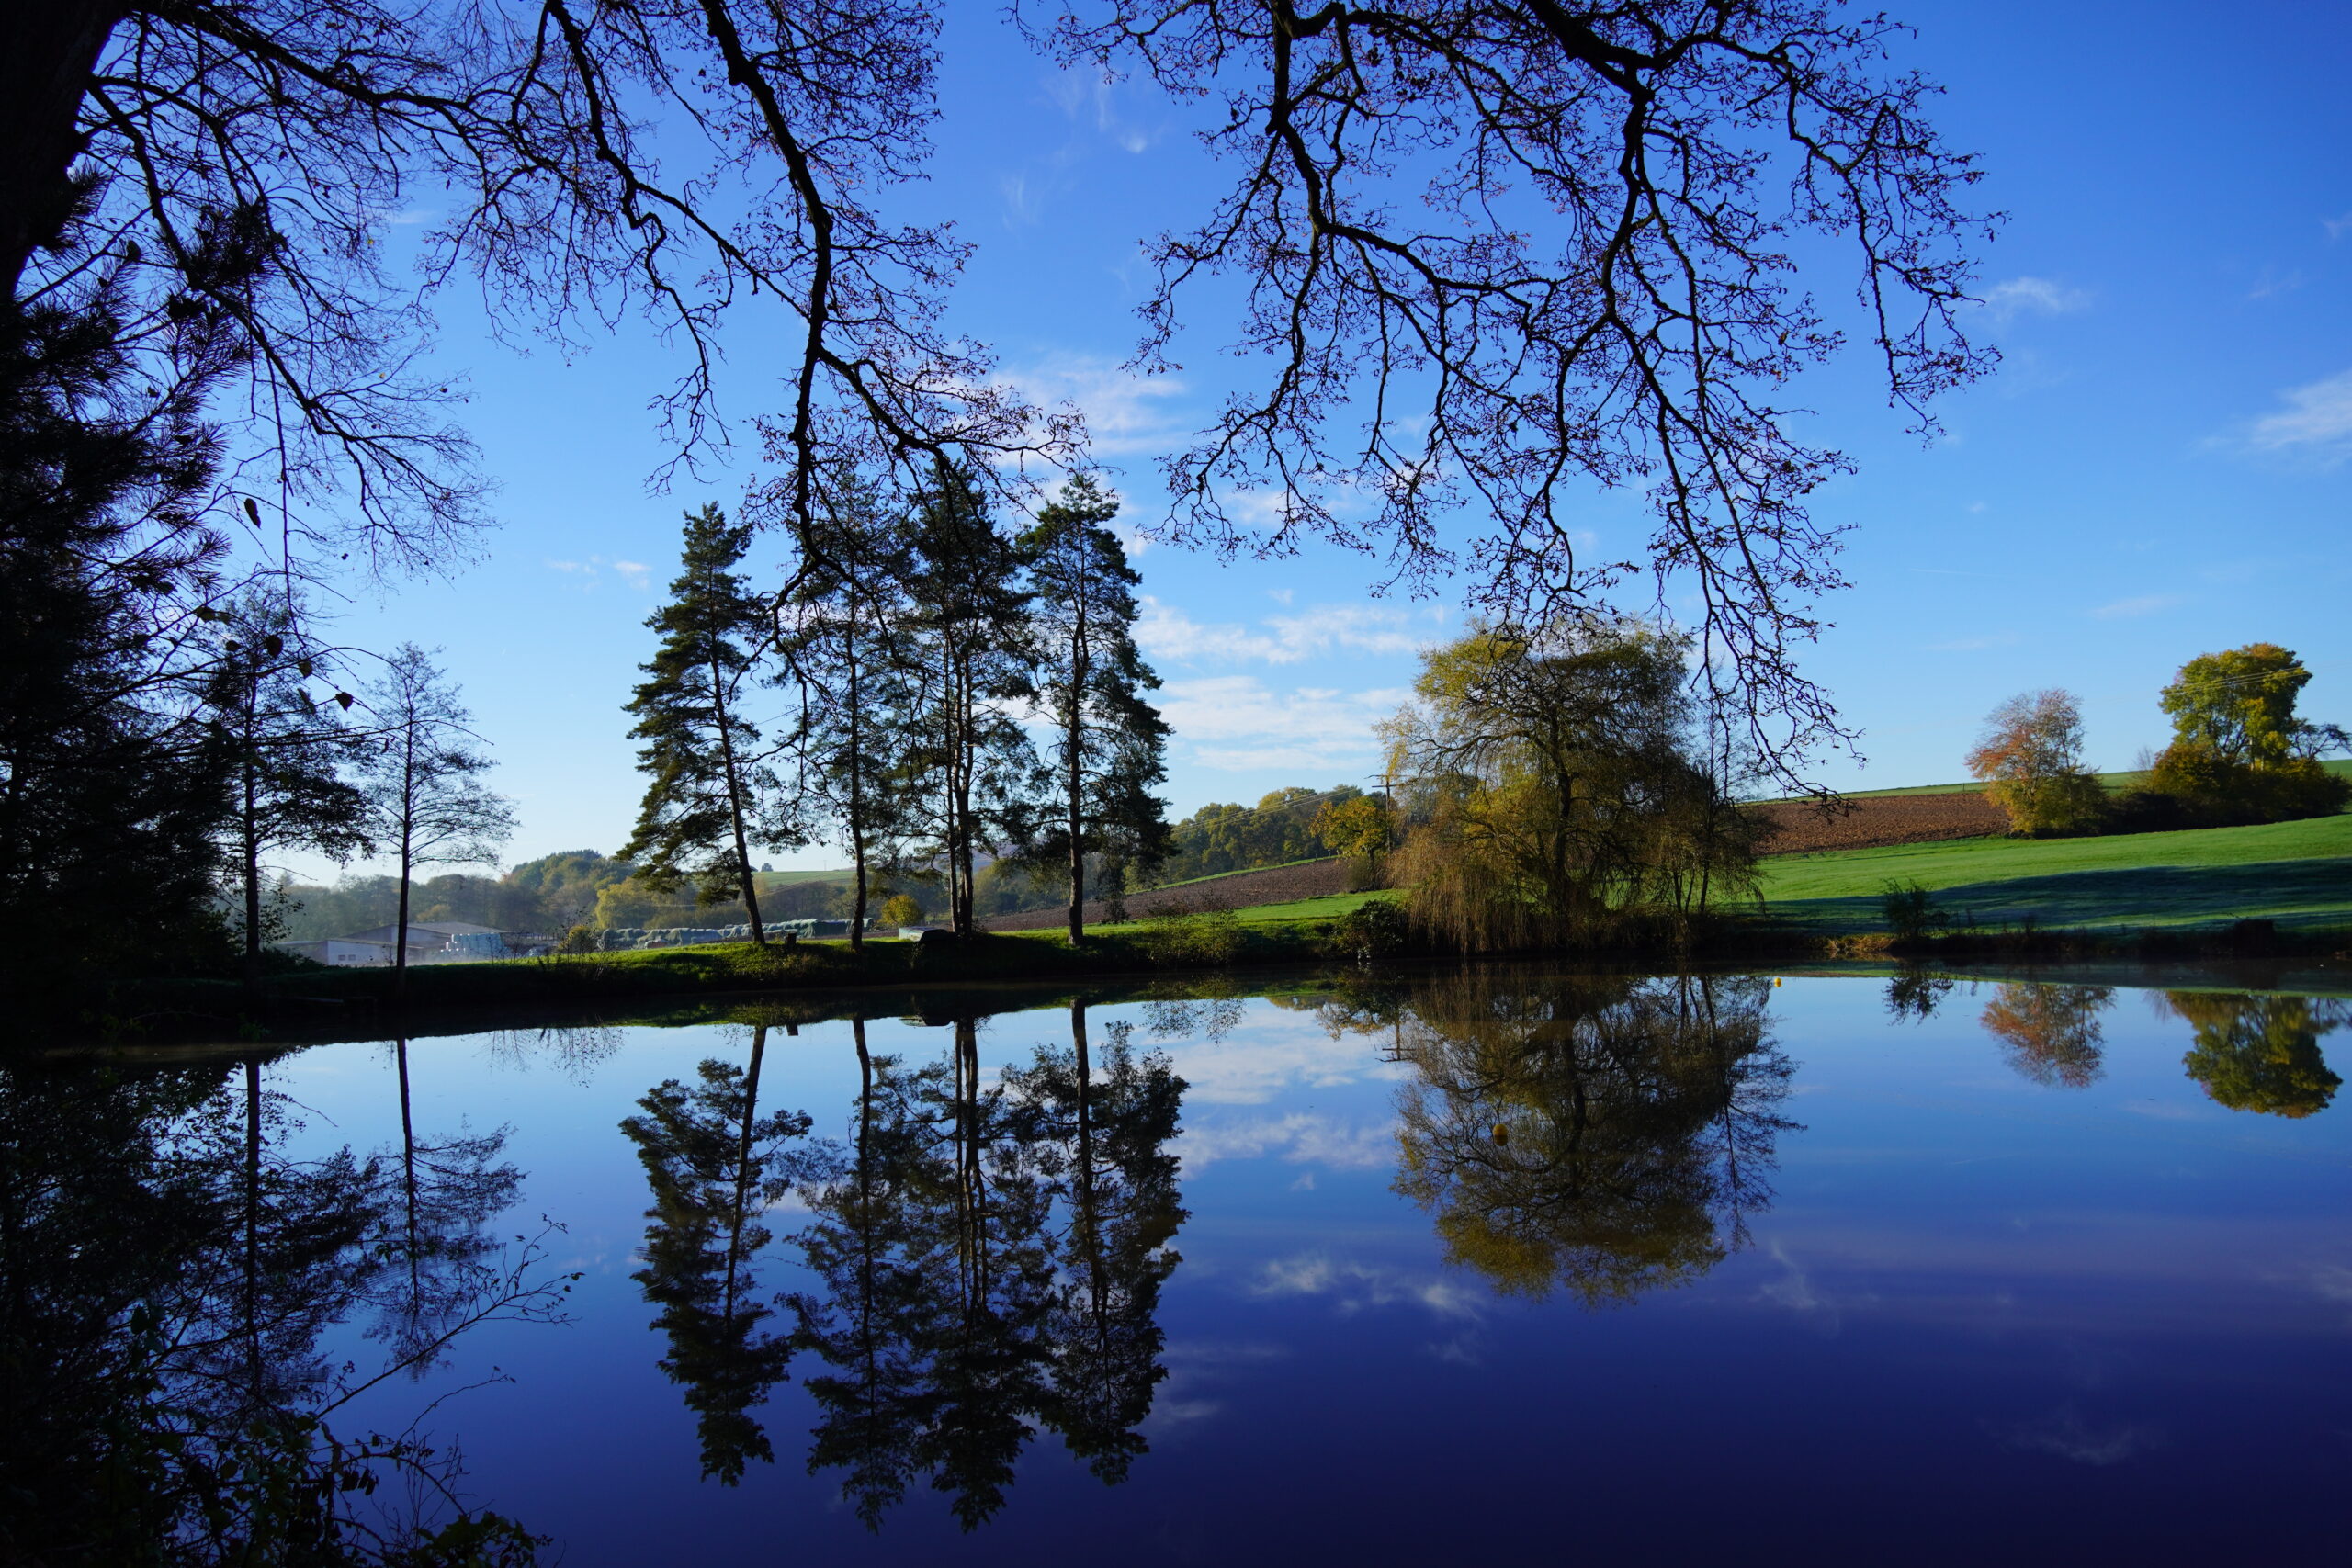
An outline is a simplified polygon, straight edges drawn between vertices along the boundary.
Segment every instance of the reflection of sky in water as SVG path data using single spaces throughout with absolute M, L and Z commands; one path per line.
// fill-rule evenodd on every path
M 1094 1009 L 1095 1040 L 1124 1021 L 1185 1078 L 1182 1255 L 1161 1308 L 1167 1370 L 1130 1480 L 1106 1490 L 1041 1433 L 995 1523 L 966 1537 L 920 1482 L 874 1537 L 803 1467 L 806 1359 L 763 1412 L 779 1457 L 730 1491 L 697 1480 L 692 1427 L 635 1284 L 647 1189 L 617 1123 L 650 1086 L 714 1054 L 742 1060 L 741 1030 L 629 1031 L 605 1054 L 539 1042 L 424 1041 L 411 1049 L 420 1127 L 514 1125 L 509 1156 L 530 1175 L 511 1233 L 542 1213 L 567 1225 L 557 1260 L 587 1270 L 569 1328 L 492 1327 L 460 1348 L 458 1372 L 510 1377 L 443 1407 L 481 1499 L 558 1538 L 568 1564 L 693 1562 L 721 1551 L 850 1561 L 950 1557 L 1013 1562 L 1090 1546 L 1148 1561 L 1441 1560 L 1510 1547 L 1606 1561 L 2338 1562 L 2335 1508 L 2352 1438 L 2352 1107 L 2294 1118 L 2227 1110 L 2182 1071 L 2193 1025 L 2132 991 L 2027 1018 L 2025 1048 L 1984 1023 L 1988 1008 L 2035 998 L 1962 985 L 1925 1021 L 1893 1021 L 1883 982 L 1820 978 L 1771 990 L 1772 1033 L 1793 1065 L 1769 1207 L 1746 1214 L 1750 1244 L 1689 1282 L 1608 1310 L 1496 1292 L 1478 1271 L 1448 1264 L 1430 1214 L 1395 1191 L 1403 1089 L 1415 1077 L 1385 1027 L 1333 1036 L 1311 1010 L 1249 1000 L 1218 1037 L 1156 1034 L 1147 1008 Z M 382 1048 L 312 1049 L 271 1068 L 271 1081 L 310 1110 L 311 1138 L 379 1146 L 398 1125 Z M 819 1134 L 842 1134 L 858 1079 L 846 1022 L 771 1036 L 762 1101 L 813 1111 Z M 999 1016 L 980 1031 L 988 1075 L 1069 1035 L 1063 1013 Z M 873 1049 L 921 1061 L 944 1055 L 951 1031 L 886 1021 L 868 1026 Z M 806 1287 L 780 1259 L 764 1265 L 767 1289 Z M 802 1205 L 786 1199 L 770 1218 L 782 1235 Z

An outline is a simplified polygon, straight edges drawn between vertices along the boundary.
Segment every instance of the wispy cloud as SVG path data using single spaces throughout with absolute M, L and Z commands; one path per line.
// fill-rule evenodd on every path
M 1372 1307 L 1397 1304 L 1418 1305 L 1439 1316 L 1476 1321 L 1483 1316 L 1485 1303 L 1479 1294 L 1453 1281 L 1436 1276 L 1413 1274 L 1404 1270 L 1335 1260 L 1318 1252 L 1265 1263 L 1251 1292 L 1262 1296 L 1327 1296 L 1343 1314 Z
M 2282 407 L 2256 420 L 2246 433 L 2246 445 L 2257 452 L 2313 457 L 2331 467 L 2352 454 L 2352 369 L 2326 378 L 2286 390 L 2280 397 Z
M 2352 210 L 2338 217 L 2322 220 L 2323 227 L 2331 242 L 2338 239 L 2347 232 L 2352 232 Z
M 1397 655 L 1416 653 L 1434 640 L 1444 612 L 1433 609 L 1418 613 L 1373 604 L 1323 604 L 1293 614 L 1264 617 L 1254 628 L 1238 624 L 1196 622 L 1184 611 L 1146 595 L 1136 634 L 1138 646 L 1153 658 L 1196 663 L 1264 662 L 1279 666 L 1337 651 Z
M 2094 608 L 2087 613 L 2093 617 L 2100 619 L 2118 619 L 2137 617 L 2158 612 L 2182 603 L 2181 596 L 2175 594 L 2148 594 L 2120 599 Z
M 1999 321 L 2007 322 L 2023 314 L 2053 315 L 2070 313 L 2086 308 L 2091 301 L 2091 294 L 2048 278 L 2028 276 L 2007 280 L 1988 288 L 1984 296 L 1984 305 Z
M 1047 79 L 1046 93 L 1069 118 L 1082 125 L 1090 125 L 1097 133 L 1128 153 L 1143 153 L 1157 141 L 1164 129 L 1158 117 L 1138 112 L 1136 86 L 1102 73 L 1070 71 Z
M 1378 757 L 1373 725 L 1391 715 L 1409 694 L 1403 687 L 1349 692 L 1305 686 L 1284 694 L 1269 690 L 1252 676 L 1229 676 L 1170 682 L 1163 689 L 1162 710 L 1177 738 L 1191 746 L 1194 761 L 1211 768 L 1236 772 L 1282 768 L 1324 773 L 1369 768 Z
M 1091 450 L 1097 457 L 1157 457 L 1173 448 L 1190 429 L 1181 411 L 1187 389 L 1181 378 L 1169 375 L 1140 377 L 1104 356 L 1067 354 L 1054 355 L 1004 371 L 997 378 L 1041 405 L 1069 404 L 1085 415 Z
M 2103 1426 L 2086 1421 L 2070 1404 L 2037 1421 L 2015 1427 L 2002 1434 L 2009 1447 L 2021 1450 L 2044 1453 L 2097 1468 L 2111 1467 L 2162 1445 L 2162 1434 L 2152 1427 L 2129 1423 Z
M 584 560 L 546 558 L 543 563 L 550 570 L 579 580 L 582 592 L 592 592 L 606 572 L 616 573 L 631 587 L 642 590 L 649 587 L 650 568 L 645 563 L 623 559 L 607 559 L 600 555 L 593 555 Z

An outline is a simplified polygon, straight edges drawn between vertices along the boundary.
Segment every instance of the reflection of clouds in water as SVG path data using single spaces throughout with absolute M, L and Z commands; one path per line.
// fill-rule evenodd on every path
M 2310 1278 L 2311 1286 L 2321 1298 L 2329 1302 L 2352 1304 L 2352 1269 L 2338 1265 L 2324 1265 L 2312 1269 Z
M 1170 1344 L 1159 1359 L 1166 1374 L 1141 1429 L 1156 1439 L 1163 1439 L 1175 1428 L 1199 1424 L 1221 1414 L 1225 1402 L 1213 1394 L 1249 1369 L 1283 1359 L 1288 1352 L 1280 1346 L 1245 1342 L 1185 1341 Z
M 1300 1295 L 1329 1298 L 1339 1312 L 1348 1314 L 1366 1308 L 1396 1304 L 1418 1305 L 1441 1317 L 1478 1321 L 1484 1316 L 1484 1296 L 1444 1278 L 1394 1269 L 1336 1260 L 1318 1253 L 1272 1260 L 1264 1265 L 1250 1293 L 1269 1297 Z
M 1267 1019 L 1222 1040 L 1171 1042 L 1164 1047 L 1180 1075 L 1187 1080 L 1187 1104 L 1261 1104 L 1293 1088 L 1331 1089 L 1366 1081 L 1397 1081 L 1410 1075 L 1408 1066 L 1380 1060 L 1374 1049 L 1358 1038 L 1334 1041 L 1309 1022 L 1289 1027 Z
M 2075 1462 L 2102 1468 L 2120 1463 L 2163 1445 L 2162 1432 L 2152 1427 L 2136 1423 L 2097 1424 L 2085 1420 L 2071 1403 L 2037 1420 L 1995 1432 L 2012 1450 L 2048 1454 Z
M 1280 1118 L 1191 1125 L 1169 1145 L 1190 1176 L 1220 1160 L 1261 1158 L 1276 1156 L 1290 1163 L 1308 1163 L 1343 1169 L 1380 1169 L 1396 1162 L 1396 1123 L 1389 1122 L 1369 1126 L 1353 1126 L 1317 1113 L 1295 1112 Z
M 1765 1281 L 1757 1292 L 1761 1298 L 1799 1316 L 1825 1337 L 1835 1336 L 1842 1327 L 1842 1315 L 1838 1302 L 1815 1286 L 1806 1269 L 1785 1251 L 1777 1240 L 1769 1247 L 1769 1254 L 1784 1270 L 1780 1278 Z

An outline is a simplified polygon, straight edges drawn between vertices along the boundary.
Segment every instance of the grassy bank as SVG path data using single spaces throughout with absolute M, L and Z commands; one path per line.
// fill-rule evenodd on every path
M 1933 891 L 1949 919 L 1983 927 L 2024 922 L 2086 929 L 2183 927 L 2267 919 L 2287 929 L 2352 927 L 2352 815 L 2260 826 L 2052 840 L 1985 839 L 1842 852 L 1767 861 L 1764 886 L 1771 922 L 1810 931 L 1849 932 L 1882 929 L 1880 896 L 1887 881 L 1917 882 Z

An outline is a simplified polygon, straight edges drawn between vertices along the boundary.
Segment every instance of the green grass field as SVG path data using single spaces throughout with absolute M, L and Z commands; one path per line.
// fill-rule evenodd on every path
M 2260 826 L 2055 840 L 1972 840 L 1781 858 L 1765 863 L 1764 886 L 1773 921 L 1829 932 L 1881 929 L 1880 896 L 1888 880 L 1918 883 L 1935 892 L 1949 918 L 1994 926 L 2020 923 L 2029 914 L 2042 926 L 2087 927 L 2188 926 L 2258 918 L 2299 927 L 2352 926 L 2352 815 Z

